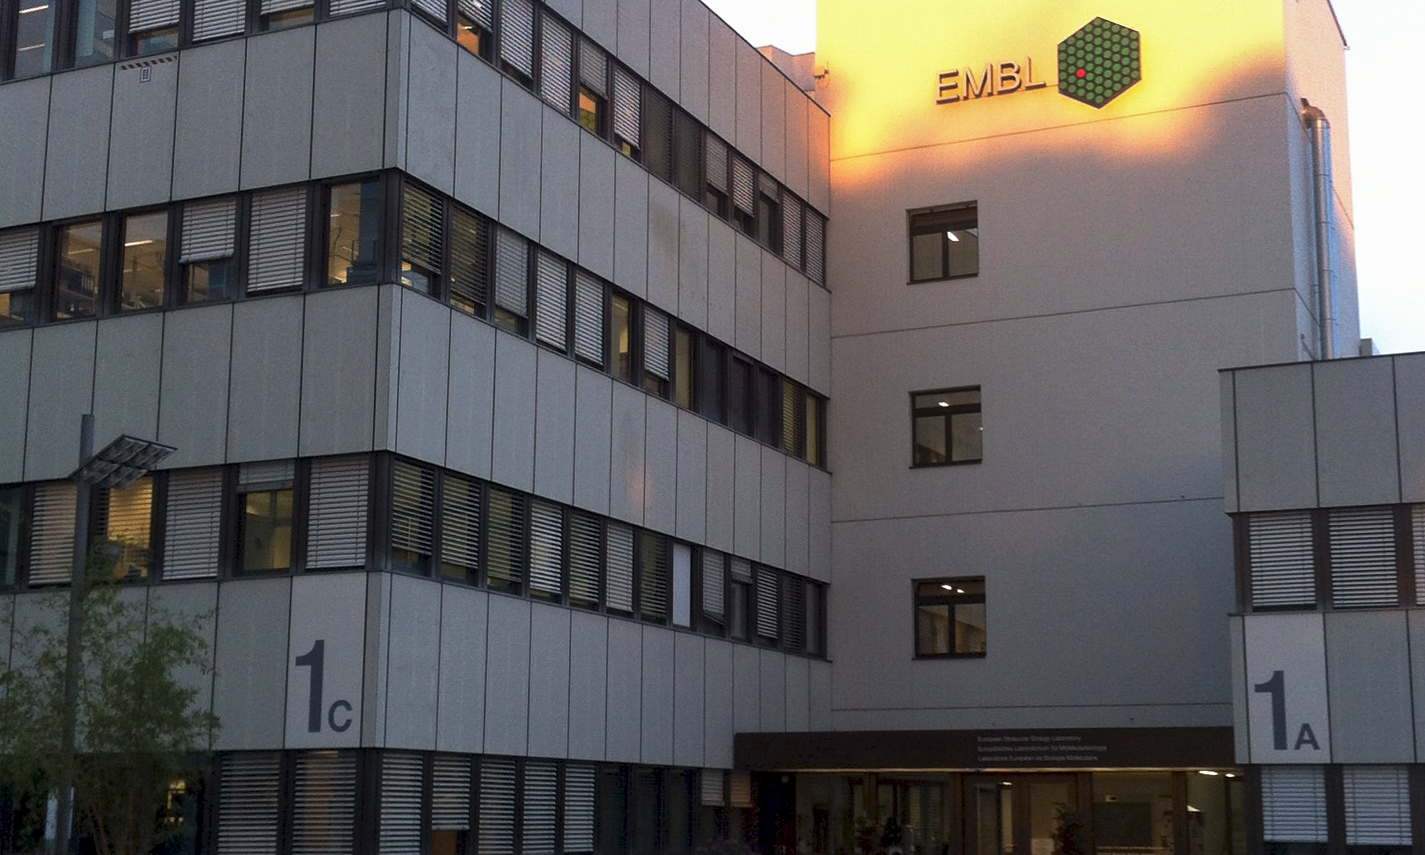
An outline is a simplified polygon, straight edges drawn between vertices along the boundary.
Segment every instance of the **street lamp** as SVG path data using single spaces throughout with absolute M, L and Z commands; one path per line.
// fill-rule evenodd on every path
M 61 751 L 66 780 L 62 781 L 56 806 L 55 855 L 67 855 L 72 836 L 73 761 L 78 699 L 78 677 L 82 638 L 81 611 L 88 553 L 90 494 L 93 486 L 122 489 L 151 471 L 175 449 L 157 442 L 121 435 L 97 453 L 93 453 L 93 414 L 83 414 L 81 421 L 79 465 L 70 476 L 76 487 L 75 532 L 67 630 Z

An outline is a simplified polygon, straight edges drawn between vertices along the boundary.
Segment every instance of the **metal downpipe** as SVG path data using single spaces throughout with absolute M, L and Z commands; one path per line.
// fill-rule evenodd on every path
M 1322 110 L 1309 104 L 1303 98 L 1303 113 L 1310 135 L 1312 163 L 1315 228 L 1316 286 L 1319 349 L 1318 358 L 1331 359 L 1335 357 L 1334 276 L 1332 253 L 1334 226 L 1334 193 L 1332 168 L 1330 124 Z

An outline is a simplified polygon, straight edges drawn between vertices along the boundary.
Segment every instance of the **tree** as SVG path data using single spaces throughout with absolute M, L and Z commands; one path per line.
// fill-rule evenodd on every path
M 61 756 L 68 592 L 38 593 L 44 618 L 15 637 L 10 663 L 0 668 L 0 774 L 15 791 L 44 794 L 56 791 L 66 780 L 74 782 L 75 829 L 92 837 L 98 855 L 146 855 L 179 830 L 166 817 L 172 781 L 181 778 L 195 753 L 205 753 L 218 724 L 216 716 L 197 707 L 198 690 L 192 677 L 211 675 L 208 644 L 188 616 L 180 616 L 156 605 L 136 605 L 122 596 L 123 587 L 113 580 L 114 551 L 98 548 L 91 553 L 81 607 L 82 639 L 76 725 L 76 757 Z

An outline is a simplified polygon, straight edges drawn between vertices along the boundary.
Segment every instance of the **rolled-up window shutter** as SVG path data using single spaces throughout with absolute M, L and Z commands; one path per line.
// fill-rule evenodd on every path
M 801 578 L 785 574 L 782 578 L 783 585 L 781 607 L 783 617 L 782 624 L 784 628 L 784 642 L 787 647 L 794 650 L 803 650 L 806 638 L 806 616 L 805 583 Z
M 666 536 L 646 530 L 640 533 L 641 557 L 639 584 L 639 612 L 645 620 L 666 621 L 668 617 L 669 561 L 669 544 Z
M 574 327 L 574 354 L 602 366 L 604 349 L 603 340 L 605 327 L 604 316 L 604 288 L 601 282 L 592 275 L 580 269 L 575 270 Z
M 492 486 L 489 491 L 488 525 L 487 530 L 488 550 L 486 567 L 489 586 L 501 589 L 518 591 L 523 586 L 526 549 L 525 530 L 525 500 L 523 496 Z
M 317 459 L 312 462 L 308 503 L 309 513 L 306 569 L 328 569 L 362 567 L 366 563 L 367 535 L 369 458 L 362 456 Z
M 535 330 L 538 339 L 562 351 L 567 349 L 567 291 L 568 267 L 565 261 L 541 249 L 538 251 L 536 269 L 536 307 Z
M 633 580 L 634 534 L 632 529 L 624 525 L 610 522 L 606 531 L 606 597 L 607 607 L 612 610 L 631 613 L 633 609 Z
M 1326 800 L 1323 772 L 1320 766 L 1265 766 L 1261 768 L 1263 824 L 1263 835 L 1265 840 L 1274 842 L 1325 843 L 1327 839 Z
M 741 157 L 734 157 L 732 161 L 732 198 L 736 208 L 746 214 L 753 214 L 755 210 L 755 196 L 756 190 L 755 171 L 750 163 Z
M 433 544 L 434 514 L 434 476 L 431 470 L 402 461 L 396 461 L 392 468 L 393 498 L 391 517 L 391 546 L 393 550 L 401 550 L 419 556 L 430 556 Z
M 580 40 L 579 54 L 580 70 L 580 81 L 582 85 L 601 97 L 607 97 L 608 57 L 601 48 L 586 38 Z
M 522 855 L 555 855 L 558 808 L 557 796 L 558 784 L 558 766 L 553 760 L 525 760 L 522 796 Z
M 1249 539 L 1249 562 L 1252 604 L 1254 608 L 1293 606 L 1309 607 L 1316 604 L 1311 514 L 1306 511 L 1285 512 L 1251 514 L 1248 519 Z
M 1408 767 L 1399 765 L 1353 766 L 1343 766 L 1346 842 L 1347 846 L 1412 846 L 1412 829 Z
M 403 260 L 426 271 L 438 274 L 441 269 L 442 246 L 444 234 L 444 209 L 442 201 L 422 188 L 408 184 L 405 189 L 402 214 L 402 248 Z
M 639 144 L 641 120 L 641 86 L 637 78 L 620 66 L 614 65 L 613 70 L 613 126 L 615 135 L 636 148 Z
M 728 193 L 728 149 L 726 144 L 720 139 L 708 133 L 706 138 L 705 157 L 705 168 L 707 184 L 725 193 Z
M 209 39 L 242 34 L 246 27 L 246 0 L 196 0 L 194 23 L 194 41 L 201 41 Z
M 727 771 L 716 769 L 702 769 L 700 776 L 700 801 L 703 806 L 721 807 L 726 804 L 726 791 Z
M 260 7 L 260 14 L 265 16 L 271 14 L 310 6 L 314 5 L 312 0 L 261 0 Z
M 451 257 L 452 269 L 451 273 L 450 300 L 456 307 L 473 314 L 481 313 L 486 302 L 490 267 L 490 224 L 477 215 L 462 208 L 456 208 L 453 217 Z
M 241 464 L 239 468 L 238 483 L 240 493 L 260 489 L 286 489 L 291 487 L 295 473 L 295 465 L 293 460 L 279 460 L 277 461 L 265 461 Z
M 473 21 L 488 33 L 493 27 L 493 0 L 458 0 L 458 8 L 463 15 Z
M 72 575 L 76 504 L 76 493 L 74 482 L 65 481 L 41 484 L 35 489 L 34 507 L 31 525 L 28 581 L 32 586 L 68 582 Z
M 794 269 L 801 270 L 803 265 L 802 226 L 802 204 L 797 198 L 785 193 L 783 199 L 783 216 L 784 238 L 782 248 L 783 259 Z
M 223 474 L 221 469 L 174 471 L 169 475 L 167 489 L 167 513 L 162 575 L 166 579 L 212 578 L 217 575 L 220 557 L 223 486 Z
M 172 27 L 178 25 L 180 5 L 179 0 L 132 0 L 129 9 L 129 32 L 136 33 L 159 28 Z
M 330 0 L 330 15 L 337 15 L 350 14 L 386 7 L 386 0 Z
M 528 244 L 525 238 L 505 228 L 500 228 L 497 233 L 496 247 L 497 251 L 495 301 L 498 306 L 520 317 L 527 317 Z
M 665 380 L 670 379 L 670 344 L 668 315 L 650 306 L 645 305 L 643 314 L 644 320 L 644 364 L 646 370 Z
M 216 855 L 273 855 L 277 852 L 280 815 L 281 757 L 274 753 L 240 753 L 222 756 L 220 768 L 217 813 Z
M 480 762 L 479 818 L 478 855 L 513 855 L 515 838 L 516 778 L 515 762 L 509 759 L 486 756 Z
M 808 208 L 805 217 L 805 250 L 804 269 L 808 277 L 818 284 L 825 284 L 824 253 L 825 229 L 825 220 Z
M 1399 604 L 1393 509 L 1386 507 L 1335 509 L 1328 512 L 1328 524 L 1333 605 L 1337 608 L 1381 606 L 1394 606 Z
M 432 759 L 432 829 L 437 831 L 466 830 L 470 829 L 472 782 L 471 762 L 469 757 L 457 755 L 438 755 Z
M 231 257 L 234 253 L 236 222 L 236 204 L 234 198 L 229 197 L 210 201 L 189 203 L 184 205 L 180 259 L 181 263 L 208 261 Z
M 779 635 L 778 628 L 778 577 L 776 571 L 770 568 L 759 566 L 756 571 L 756 623 L 758 635 L 770 639 L 777 639 Z
M 570 518 L 569 595 L 572 604 L 597 607 L 599 600 L 599 588 L 601 565 L 601 523 L 597 518 L 574 510 Z
M 246 289 L 249 293 L 302 285 L 304 277 L 307 193 L 303 187 L 255 194 L 252 199 L 248 274 Z
M 384 752 L 381 756 L 381 777 L 378 854 L 383 855 L 422 855 L 422 808 L 424 784 L 424 762 L 421 754 L 401 752 Z
M 573 88 L 574 38 L 572 30 L 552 15 L 545 14 L 542 19 L 541 34 L 541 71 L 540 94 L 545 101 L 563 113 L 570 113 Z
M 563 851 L 568 855 L 592 855 L 594 848 L 595 811 L 596 799 L 594 766 L 568 762 L 564 769 L 564 792 Z
M 562 595 L 563 536 L 563 513 L 559 507 L 543 501 L 533 500 L 530 507 L 531 527 L 530 592 L 555 597 Z
M 35 287 L 37 281 L 39 233 L 37 228 L 31 227 L 0 232 L 0 293 L 31 289 Z
M 356 795 L 356 758 L 354 754 L 332 751 L 313 751 L 298 754 L 296 758 L 294 797 L 292 816 L 292 855 L 349 855 L 355 842 Z
M 706 549 L 702 550 L 702 612 L 719 623 L 723 620 L 725 605 L 725 556 L 721 552 Z
M 441 560 L 448 574 L 467 578 L 479 568 L 480 489 L 476 483 L 448 472 L 443 478 L 441 512 Z
M 439 21 L 446 22 L 448 15 L 446 3 L 442 0 L 414 0 L 414 4 L 417 8 L 433 17 Z
M 525 75 L 533 76 L 534 38 L 534 24 L 535 10 L 531 0 L 500 0 L 500 38 L 501 58 L 511 66 Z
M 731 774 L 729 803 L 731 807 L 744 809 L 753 807 L 751 773 L 743 771 L 732 771 Z

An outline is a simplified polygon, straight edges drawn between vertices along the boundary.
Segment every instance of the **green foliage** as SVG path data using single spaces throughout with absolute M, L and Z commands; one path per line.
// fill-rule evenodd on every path
M 0 777 L 29 793 L 55 792 L 66 779 L 74 783 L 76 828 L 92 835 L 99 855 L 145 855 L 177 829 L 162 817 L 170 804 L 170 784 L 183 775 L 195 753 L 206 752 L 218 724 L 216 716 L 198 707 L 198 682 L 211 674 L 208 643 L 193 626 L 200 621 L 127 596 L 97 548 L 90 560 L 87 585 L 81 605 L 82 639 L 76 715 L 76 757 L 63 757 L 64 683 L 69 591 L 27 595 L 41 599 L 40 618 L 17 631 L 10 664 L 0 669 Z
M 1054 833 L 1055 855 L 1088 855 L 1087 829 L 1078 811 L 1061 807 L 1057 813 L 1057 825 Z

